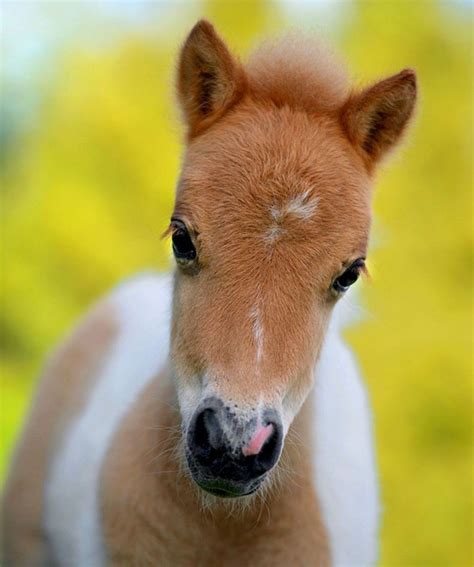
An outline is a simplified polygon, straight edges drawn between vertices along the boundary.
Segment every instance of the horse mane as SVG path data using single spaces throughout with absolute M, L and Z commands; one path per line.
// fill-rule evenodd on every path
M 253 52 L 245 65 L 250 89 L 257 98 L 270 100 L 277 106 L 286 106 L 309 112 L 329 112 L 341 107 L 348 98 L 350 91 L 347 73 L 344 65 L 330 48 L 322 41 L 290 34 L 281 38 L 265 42 Z

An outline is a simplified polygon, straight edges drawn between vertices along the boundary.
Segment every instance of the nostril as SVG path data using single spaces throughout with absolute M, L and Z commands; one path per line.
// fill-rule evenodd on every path
M 275 423 L 271 424 L 270 432 L 263 443 L 259 452 L 253 456 L 254 461 L 253 466 L 255 473 L 262 474 L 268 472 L 277 462 L 281 451 L 282 443 L 282 435 L 281 426 Z
M 270 467 L 274 465 L 279 455 L 281 447 L 281 436 L 279 428 L 273 426 L 271 434 L 263 445 L 261 450 L 258 456 L 258 460 L 262 463 L 266 463 Z
M 261 452 L 262 448 L 269 439 L 274 432 L 274 428 L 272 424 L 267 425 L 258 427 L 254 433 L 250 441 L 247 445 L 242 448 L 242 453 L 246 456 L 256 455 Z
M 195 422 L 193 440 L 194 445 L 198 448 L 203 449 L 207 449 L 211 448 L 216 449 L 220 448 L 224 442 L 223 432 L 221 428 L 215 411 L 211 408 L 207 408 L 198 415 Z

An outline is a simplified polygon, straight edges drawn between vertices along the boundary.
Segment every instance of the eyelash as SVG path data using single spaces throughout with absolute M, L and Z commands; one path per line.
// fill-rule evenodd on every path
M 356 260 L 337 277 L 335 279 L 332 284 L 332 290 L 338 294 L 342 294 L 346 292 L 358 279 L 361 274 L 367 274 L 367 269 L 365 265 L 365 258 L 360 258 Z
M 188 265 L 194 261 L 197 257 L 197 252 L 194 243 L 186 226 L 183 222 L 173 218 L 168 232 L 171 234 L 174 255 L 178 263 L 182 265 Z

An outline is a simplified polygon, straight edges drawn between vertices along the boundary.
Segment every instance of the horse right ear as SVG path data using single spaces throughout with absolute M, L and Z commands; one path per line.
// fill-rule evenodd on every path
M 351 96 L 343 109 L 342 118 L 343 125 L 350 140 L 362 156 L 369 170 L 398 142 L 413 114 L 417 95 L 417 85 L 415 72 L 410 69 L 405 69 L 399 73 L 379 82 L 358 94 Z
M 200 20 L 191 31 L 182 48 L 179 59 L 177 83 L 177 92 L 184 116 L 189 128 L 189 136 L 192 137 L 201 132 L 227 111 L 242 96 L 245 86 L 245 74 L 241 65 L 234 58 L 216 32 L 212 24 L 205 20 Z

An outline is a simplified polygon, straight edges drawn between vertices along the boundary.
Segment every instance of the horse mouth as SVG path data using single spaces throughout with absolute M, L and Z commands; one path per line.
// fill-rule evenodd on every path
M 188 458 L 188 468 L 192 479 L 200 489 L 214 496 L 225 499 L 237 498 L 249 496 L 258 490 L 263 482 L 266 474 L 254 479 L 239 479 L 221 478 L 218 476 L 209 475 L 209 471 L 203 471 L 193 462 L 192 458 Z
M 255 482 L 249 485 L 243 485 L 219 479 L 211 481 L 199 481 L 194 479 L 197 485 L 206 492 L 214 496 L 227 499 L 232 498 L 238 498 L 250 495 L 257 491 L 262 481 Z

